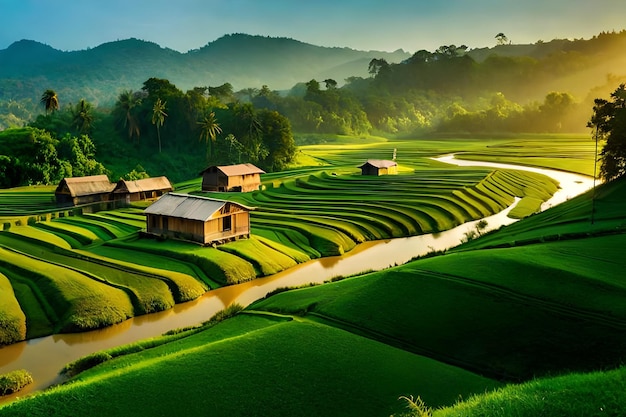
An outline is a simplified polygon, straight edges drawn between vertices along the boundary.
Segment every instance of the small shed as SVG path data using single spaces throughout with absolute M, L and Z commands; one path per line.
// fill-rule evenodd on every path
M 368 159 L 365 163 L 358 167 L 362 169 L 362 175 L 372 175 L 376 176 L 383 175 L 388 175 L 397 174 L 397 163 L 394 161 L 386 160 Z
M 114 199 L 117 200 L 124 200 L 128 203 L 136 201 L 155 199 L 174 189 L 165 175 L 160 177 L 148 178 L 137 180 L 126 180 L 120 179 L 113 191 Z
M 55 193 L 57 204 L 62 205 L 77 205 L 84 204 L 107 201 L 111 200 L 111 193 L 115 187 L 115 184 L 111 183 L 106 175 L 93 175 L 95 176 L 76 177 L 64 178 L 57 187 Z
M 239 237 L 250 237 L 250 221 L 249 212 L 254 209 L 234 202 L 186 194 L 170 193 L 164 195 L 145 210 L 147 226 L 146 231 L 150 234 L 197 242 L 204 245 L 225 242 Z
M 260 175 L 266 172 L 252 164 L 247 163 L 241 164 L 225 166 L 212 166 L 201 172 L 202 178 L 202 191 L 246 192 L 258 190 L 261 182 Z

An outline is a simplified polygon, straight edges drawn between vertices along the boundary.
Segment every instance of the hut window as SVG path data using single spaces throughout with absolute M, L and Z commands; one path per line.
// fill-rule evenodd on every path
M 225 231 L 231 230 L 232 226 L 232 220 L 231 216 L 227 216 L 222 218 L 223 223 L 222 224 L 222 230 Z

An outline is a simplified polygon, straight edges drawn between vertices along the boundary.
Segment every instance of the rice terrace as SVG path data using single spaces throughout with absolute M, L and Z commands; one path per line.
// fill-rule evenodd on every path
M 626 257 L 626 151 L 626 76 L 617 70 L 625 65 L 626 30 L 581 39 L 515 44 L 499 32 L 492 47 L 442 46 L 433 51 L 385 52 L 311 46 L 291 39 L 232 34 L 185 54 L 134 38 L 67 53 L 34 41 L 21 40 L 0 51 L 0 279 L 0 416 L 539 416 L 626 416 Z M 292 83 L 277 89 L 252 87 L 262 79 Z M 39 58 L 52 66 L 41 73 Z

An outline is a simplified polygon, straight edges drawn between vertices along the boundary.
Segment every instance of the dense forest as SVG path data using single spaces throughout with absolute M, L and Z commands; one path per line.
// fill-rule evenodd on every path
M 61 106 L 56 92 L 50 89 L 45 91 L 40 100 L 46 111 L 24 128 L 7 129 L 0 134 L 0 143 L 4 156 L 2 168 L 5 172 L 15 174 L 6 176 L 4 186 L 57 182 L 65 176 L 90 175 L 106 172 L 113 179 L 123 178 L 132 179 L 167 174 L 174 182 L 194 178 L 209 164 L 223 164 L 251 162 L 268 171 L 283 170 L 293 159 L 296 151 L 292 130 L 288 119 L 276 111 L 262 108 L 258 109 L 251 104 L 236 100 L 229 83 L 219 87 L 195 88 L 184 93 L 166 79 L 150 78 L 144 82 L 141 90 L 123 90 L 112 109 L 99 109 L 82 99 L 75 105 Z M 32 144 L 28 149 L 16 145 L 24 142 Z M 97 161 L 93 160 L 97 148 Z
M 600 34 L 588 40 L 556 40 L 528 45 L 500 44 L 493 48 L 471 49 L 466 46 L 445 45 L 432 52 L 420 50 L 398 62 L 390 62 L 390 54 L 370 58 L 347 49 L 314 47 L 292 40 L 230 35 L 199 50 L 184 54 L 185 60 L 198 54 L 206 56 L 200 67 L 208 68 L 207 51 L 219 52 L 223 60 L 218 67 L 226 72 L 230 61 L 230 75 L 241 83 L 245 73 L 253 77 L 257 68 L 248 64 L 272 57 L 258 72 L 262 75 L 268 68 L 293 80 L 297 71 L 304 77 L 310 73 L 298 66 L 282 65 L 308 53 L 321 63 L 317 69 L 339 62 L 360 62 L 364 70 L 339 80 L 331 77 L 303 79 L 284 91 L 272 89 L 266 84 L 235 89 L 229 80 L 213 86 L 199 83 L 184 90 L 176 85 L 176 69 L 183 73 L 188 69 L 176 65 L 176 53 L 142 41 L 131 40 L 108 44 L 80 53 L 89 53 L 111 71 L 125 74 L 121 58 L 139 50 L 152 52 L 146 65 L 156 73 L 163 73 L 161 63 L 167 62 L 172 79 L 150 76 L 139 85 L 130 83 L 124 75 L 109 83 L 115 98 L 107 104 L 103 98 L 97 103 L 69 94 L 66 86 L 60 89 L 51 84 L 32 92 L 32 77 L 38 74 L 27 51 L 30 47 L 40 53 L 38 66 L 52 66 L 60 56 L 71 55 L 81 83 L 92 73 L 101 74 L 101 70 L 83 67 L 84 56 L 78 53 L 64 53 L 39 44 L 27 43 L 20 46 L 22 61 L 18 60 L 11 68 L 25 68 L 25 80 L 12 87 L 16 98 L 9 98 L 6 88 L 0 97 L 0 129 L 31 126 L 30 136 L 49 135 L 52 141 L 87 138 L 97 151 L 85 151 L 85 157 L 103 164 L 112 178 L 167 174 L 176 182 L 193 177 L 208 164 L 251 162 L 268 171 L 285 169 L 295 156 L 294 135 L 302 137 L 310 133 L 353 135 L 379 134 L 400 136 L 485 134 L 587 132 L 595 98 L 608 96 L 626 77 L 620 70 L 626 63 L 626 31 Z M 11 185 L 57 181 L 61 175 L 100 171 L 99 164 L 89 172 L 79 165 L 73 171 L 58 168 L 26 178 L 11 177 Z M 5 150 L 2 169 L 8 172 L 17 168 L 19 156 Z M 38 95 L 35 99 L 19 95 L 20 87 Z M 0 53 L 0 63 L 9 53 L 16 54 L 16 45 Z M 58 166 L 66 166 L 67 157 L 60 153 Z M 7 85 L 13 80 L 5 74 L 0 83 Z M 93 82 L 101 92 L 103 82 L 99 80 Z M 161 61 L 163 52 L 172 61 Z M 60 68 L 50 68 L 50 73 L 58 72 Z M 86 92 L 83 84 L 76 91 Z

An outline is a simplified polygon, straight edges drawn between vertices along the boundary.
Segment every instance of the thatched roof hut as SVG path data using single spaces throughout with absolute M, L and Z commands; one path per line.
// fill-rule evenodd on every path
M 126 180 L 120 179 L 117 184 L 113 192 L 115 200 L 126 200 L 127 202 L 144 200 L 157 198 L 168 192 L 172 191 L 173 188 L 169 180 L 164 176 L 159 177 L 136 180 Z
M 59 184 L 55 192 L 56 199 L 58 204 L 67 205 L 72 204 L 77 205 L 105 201 L 109 201 L 111 193 L 115 187 L 115 184 L 111 183 L 106 175 L 95 175 L 93 176 L 76 177 L 64 178 Z
M 260 175 L 266 172 L 250 163 L 242 164 L 223 166 L 212 166 L 199 173 L 203 176 L 202 185 L 202 191 L 225 191 L 246 192 L 258 190 L 261 182 Z

